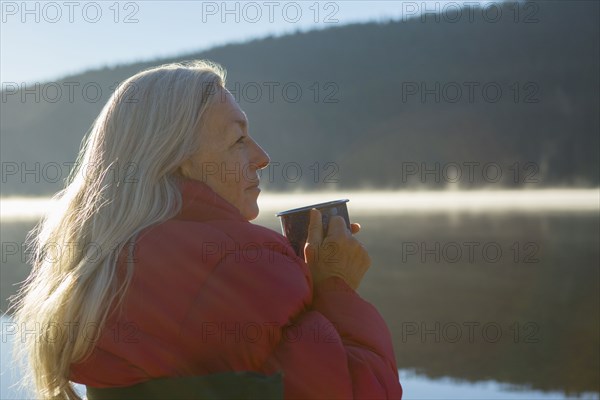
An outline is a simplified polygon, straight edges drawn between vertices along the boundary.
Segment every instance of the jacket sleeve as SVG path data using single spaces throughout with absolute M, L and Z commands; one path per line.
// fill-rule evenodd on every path
M 400 399 L 402 395 L 390 334 L 386 324 L 375 308 L 365 301 L 340 278 L 334 277 L 326 280 L 316 288 L 312 310 L 303 314 L 294 324 L 286 329 L 291 329 L 294 333 L 283 333 L 283 337 L 297 337 L 299 331 L 304 334 L 297 340 L 283 340 L 275 352 L 274 358 L 285 372 L 285 398 L 370 399 Z
M 340 278 L 331 278 L 324 281 L 313 292 L 308 268 L 301 260 L 291 259 L 286 253 L 274 250 L 253 252 L 256 247 L 247 246 L 247 252 L 226 252 L 201 286 L 182 323 L 178 342 L 190 360 L 195 360 L 189 373 L 201 374 L 214 372 L 252 370 L 268 374 L 278 371 L 283 371 L 285 399 L 306 399 L 401 398 L 401 392 L 390 335 L 387 326 L 375 308 L 365 301 Z M 233 250 L 236 243 L 232 240 L 228 245 Z

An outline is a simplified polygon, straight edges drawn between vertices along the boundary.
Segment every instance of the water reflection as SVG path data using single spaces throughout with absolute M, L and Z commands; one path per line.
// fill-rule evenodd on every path
M 262 211 L 256 222 L 279 231 L 279 222 L 273 215 L 275 211 L 343 197 L 350 197 L 349 210 L 351 219 L 362 224 L 361 239 L 369 250 L 374 263 L 359 291 L 362 295 L 377 306 L 390 326 L 398 363 L 407 398 L 456 398 L 549 399 L 569 397 L 598 398 L 600 367 L 599 326 L 600 303 L 598 190 L 569 192 L 565 191 L 560 201 L 531 193 L 502 208 L 508 200 L 499 192 L 486 213 L 484 206 L 459 204 L 469 196 L 453 195 L 457 205 L 444 208 L 444 202 L 451 198 L 433 194 L 427 199 L 413 195 L 383 197 L 337 193 L 308 196 L 263 196 Z M 3 207 L 1 290 L 2 311 L 6 309 L 6 296 L 15 292 L 12 283 L 25 279 L 28 269 L 20 245 L 33 223 L 8 219 Z M 6 371 L 7 364 L 3 350 L 2 371 Z M 430 204 L 429 212 L 422 208 L 420 202 Z M 537 210 L 530 209 L 537 203 L 543 205 Z
M 483 399 L 490 400 L 543 400 L 566 399 L 599 399 L 598 394 L 589 392 L 576 395 L 567 395 L 561 392 L 546 392 L 528 389 L 523 387 L 499 383 L 495 381 L 486 381 L 474 383 L 447 378 L 433 379 L 417 374 L 410 370 L 399 370 L 400 378 L 404 388 L 403 400 L 431 400 L 444 399 L 479 400 Z

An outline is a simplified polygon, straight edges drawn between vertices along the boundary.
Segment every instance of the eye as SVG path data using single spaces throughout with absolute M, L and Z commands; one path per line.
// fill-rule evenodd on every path
M 244 136 L 240 137 L 236 142 L 236 144 L 241 143 L 243 143 L 245 141 L 246 137 Z

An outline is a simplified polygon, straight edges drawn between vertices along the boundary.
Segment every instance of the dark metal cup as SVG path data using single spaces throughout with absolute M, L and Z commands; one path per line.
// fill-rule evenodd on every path
M 304 248 L 308 234 L 308 228 L 310 220 L 310 209 L 315 208 L 321 212 L 323 224 L 323 234 L 326 235 L 330 218 L 337 215 L 341 216 L 345 219 L 348 229 L 350 229 L 350 222 L 346 203 L 350 200 L 347 199 L 342 199 L 303 207 L 280 212 L 276 214 L 280 218 L 283 235 L 287 237 L 295 252 L 299 257 L 304 258 Z

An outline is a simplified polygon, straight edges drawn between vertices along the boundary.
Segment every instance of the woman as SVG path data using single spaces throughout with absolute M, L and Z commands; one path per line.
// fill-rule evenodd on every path
M 247 222 L 258 216 L 259 170 L 269 164 L 269 157 L 248 134 L 248 120 L 225 88 L 225 72 L 220 66 L 203 60 L 186 64 L 171 64 L 143 71 L 123 82 L 100 113 L 81 152 L 78 167 L 66 189 L 59 194 L 60 208 L 41 224 L 36 236 L 34 269 L 20 297 L 16 314 L 17 323 L 40 330 L 37 336 L 28 335 L 24 347 L 39 396 L 46 398 L 79 398 L 70 381 L 84 384 L 98 397 L 103 388 L 126 387 L 167 377 L 209 377 L 220 373 L 250 371 L 269 377 L 281 377 L 285 398 L 401 398 L 401 393 L 389 330 L 377 311 L 354 292 L 371 262 L 366 251 L 353 235 L 361 228 L 354 223 L 350 233 L 340 217 L 333 218 L 324 237 L 319 212 L 313 209 L 305 255 L 307 262 L 295 256 L 287 240 L 276 232 Z M 323 257 L 320 248 L 336 248 L 335 256 Z

